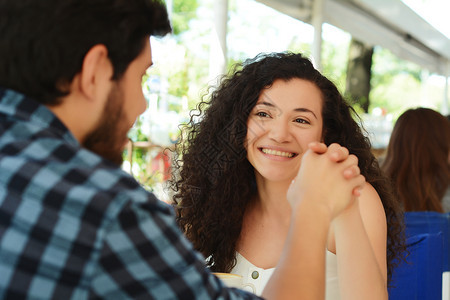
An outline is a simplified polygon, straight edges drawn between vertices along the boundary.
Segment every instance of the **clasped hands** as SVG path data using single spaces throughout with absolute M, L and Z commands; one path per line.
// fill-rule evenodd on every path
M 308 150 L 304 153 L 299 171 L 296 177 L 292 182 L 288 190 L 287 198 L 294 210 L 300 205 L 302 206 L 306 205 L 321 206 L 328 211 L 332 220 L 354 202 L 359 195 L 365 183 L 365 178 L 360 173 L 357 156 L 350 154 L 348 149 L 335 143 L 328 146 L 322 143 L 316 142 L 309 144 Z

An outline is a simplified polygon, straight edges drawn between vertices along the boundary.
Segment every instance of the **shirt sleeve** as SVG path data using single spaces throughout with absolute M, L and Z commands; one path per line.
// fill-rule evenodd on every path
M 110 224 L 103 240 L 103 244 L 95 274 L 91 283 L 93 296 L 110 299 L 237 299 L 262 299 L 255 295 L 238 289 L 224 287 L 221 281 L 207 270 L 204 263 L 204 259 L 201 254 L 197 253 L 176 225 L 174 216 L 169 209 L 160 209 L 153 203 L 129 203 L 121 212 L 116 220 Z

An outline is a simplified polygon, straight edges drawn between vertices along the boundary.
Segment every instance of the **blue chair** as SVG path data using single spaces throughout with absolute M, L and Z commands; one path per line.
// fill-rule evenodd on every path
M 421 300 L 425 299 L 432 300 L 450 300 L 450 267 L 449 263 L 450 257 L 450 213 L 424 212 L 405 212 L 406 238 L 406 243 L 410 254 L 407 258 L 407 263 L 401 263 L 394 271 L 391 286 L 389 289 L 389 299 L 394 300 Z

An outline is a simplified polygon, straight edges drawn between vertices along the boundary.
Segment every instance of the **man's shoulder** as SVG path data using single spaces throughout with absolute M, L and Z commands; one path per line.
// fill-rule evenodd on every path
M 92 152 L 83 148 L 64 125 L 46 108 L 33 100 L 17 92 L 0 88 L 0 185 L 9 198 L 24 199 L 32 199 L 43 205 L 47 202 L 54 203 L 77 202 L 77 206 L 92 205 L 91 201 L 119 207 L 127 201 L 155 203 L 155 208 L 159 208 L 159 201 L 144 189 L 128 174 L 123 171 L 120 167 Z M 104 213 L 109 213 L 115 210 L 108 210 Z
M 146 220 L 172 217 L 170 209 L 150 193 L 145 190 L 128 174 L 115 165 L 84 149 L 77 149 L 69 144 L 56 142 L 59 154 L 43 155 L 47 151 L 42 149 L 42 156 L 33 151 L 39 151 L 37 146 L 45 148 L 45 143 L 32 146 L 33 143 L 27 144 L 29 150 L 17 153 L 7 153 L 3 148 L 0 152 L 0 213 L 2 220 L 0 228 L 4 233 L 4 242 L 0 247 L 0 256 L 6 254 L 12 258 L 4 267 L 10 270 L 13 277 L 6 277 L 7 283 L 26 278 L 44 278 L 48 281 L 57 282 L 61 279 L 58 274 L 69 274 L 78 281 L 75 288 L 84 292 L 94 271 L 93 268 L 105 242 L 105 238 L 112 229 L 120 227 L 125 217 L 130 215 L 129 211 L 135 212 L 137 216 L 145 215 Z M 37 262 L 27 260 L 27 255 L 31 251 Z M 49 275 L 43 271 L 48 269 L 56 270 Z
M 31 199 L 42 204 L 59 202 L 64 203 L 77 203 L 77 206 L 68 205 L 72 207 L 82 207 L 96 204 L 116 207 L 112 209 L 103 208 L 98 211 L 107 214 L 115 214 L 127 201 L 138 202 L 154 203 L 155 209 L 161 209 L 161 205 L 154 195 L 148 192 L 130 175 L 125 172 L 117 165 L 104 159 L 98 155 L 83 148 L 78 144 L 69 142 L 61 138 L 52 136 L 51 132 L 44 131 L 25 137 L 12 137 L 7 134 L 0 137 L 0 186 L 9 197 L 21 199 Z

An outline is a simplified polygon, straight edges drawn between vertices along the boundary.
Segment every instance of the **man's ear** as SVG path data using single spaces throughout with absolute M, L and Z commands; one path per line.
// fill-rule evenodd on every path
M 81 71 L 79 75 L 79 90 L 87 99 L 96 99 L 99 93 L 104 92 L 104 86 L 105 82 L 109 82 L 113 74 L 112 75 L 113 70 L 112 65 L 108 57 L 108 51 L 105 45 L 99 44 L 92 47 L 87 53 L 84 58 Z

